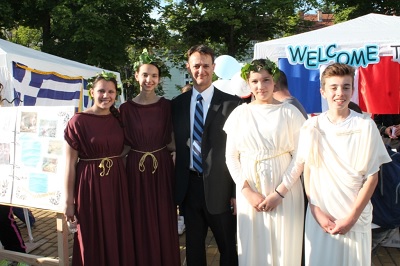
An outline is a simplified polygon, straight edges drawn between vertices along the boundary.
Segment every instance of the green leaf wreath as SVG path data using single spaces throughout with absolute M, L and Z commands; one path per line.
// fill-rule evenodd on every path
M 89 90 L 93 88 L 95 80 L 100 77 L 107 81 L 109 81 L 112 79 L 113 79 L 117 82 L 117 86 L 116 91 L 117 91 L 117 95 L 121 95 L 122 91 L 122 85 L 118 83 L 117 78 L 117 77 L 114 73 L 110 72 L 103 71 L 92 77 L 87 80 L 87 87 L 85 87 Z M 92 98 L 90 94 L 89 92 L 89 96 Z
M 171 78 L 171 74 L 170 74 L 169 70 L 165 64 L 160 58 L 148 53 L 148 52 L 147 48 L 143 49 L 142 53 L 139 57 L 139 60 L 135 62 L 133 67 L 135 71 L 138 71 L 139 67 L 144 64 L 152 64 L 156 66 L 157 66 L 160 71 L 160 77 L 166 77 Z
M 275 82 L 277 81 L 280 75 L 280 71 L 276 63 L 267 58 L 265 59 L 258 59 L 254 60 L 250 63 L 245 64 L 241 69 L 241 77 L 245 80 L 247 81 L 249 77 L 251 71 L 255 72 L 259 72 L 263 69 L 267 71 L 272 75 Z

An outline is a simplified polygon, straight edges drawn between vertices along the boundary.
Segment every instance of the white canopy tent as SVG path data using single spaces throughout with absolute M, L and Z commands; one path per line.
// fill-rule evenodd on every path
M 360 105 L 362 110 L 375 114 L 395 114 L 400 113 L 400 17 L 375 14 L 369 14 L 351 20 L 316 30 L 288 37 L 257 43 L 254 48 L 254 59 L 267 58 L 278 63 L 280 69 L 286 73 L 290 91 L 303 105 L 308 113 L 316 113 L 326 110 L 326 101 L 320 96 L 320 75 L 327 65 L 333 62 L 347 63 L 356 69 L 355 82 L 355 91 L 352 100 Z
M 87 79 L 101 72 L 103 69 L 91 66 L 56 56 L 32 49 L 1 39 L 0 40 L 0 82 L 3 84 L 4 88 L 0 97 L 10 100 L 14 99 L 14 81 L 12 70 L 13 72 L 13 62 L 24 65 L 32 69 L 42 72 L 56 73 L 56 74 L 69 77 L 80 77 L 84 79 Z M 114 72 L 117 77 L 117 81 L 121 82 L 119 72 Z M 3 101 L 2 103 L 4 106 L 8 104 Z M 123 95 L 120 101 L 124 101 Z
M 315 48 L 321 46 L 329 45 L 333 43 L 338 44 L 342 50 L 347 50 L 373 43 L 380 46 L 379 52 L 381 56 L 392 55 L 394 49 L 389 45 L 399 45 L 400 39 L 400 16 L 390 16 L 371 13 L 351 20 L 316 30 L 295 35 L 283 38 L 276 39 L 255 44 L 254 51 L 254 59 L 267 57 L 276 62 L 279 58 L 283 58 L 287 57 L 286 52 L 286 46 L 291 45 L 306 45 L 311 48 Z M 398 60 L 400 56 L 398 53 Z

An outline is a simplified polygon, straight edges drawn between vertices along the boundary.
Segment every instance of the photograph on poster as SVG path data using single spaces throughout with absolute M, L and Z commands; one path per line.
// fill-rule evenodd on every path
M 56 173 L 57 171 L 57 159 L 53 158 L 48 158 L 44 157 L 43 159 L 42 170 L 45 172 L 49 172 Z
M 27 132 L 36 133 L 37 123 L 37 113 L 33 112 L 21 112 L 20 129 L 21 132 Z
M 63 150 L 63 146 L 65 144 L 61 141 L 53 140 L 49 140 L 48 153 L 50 155 L 62 155 Z
M 57 127 L 57 121 L 48 120 L 42 119 L 44 120 L 40 120 L 39 131 L 39 136 L 42 137 L 49 137 L 53 138 L 56 137 Z

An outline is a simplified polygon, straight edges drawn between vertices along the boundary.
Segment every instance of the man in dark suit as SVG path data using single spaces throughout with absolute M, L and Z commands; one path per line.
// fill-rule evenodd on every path
M 214 70 L 214 53 L 212 49 L 203 45 L 199 45 L 189 48 L 187 68 L 193 79 L 193 89 L 176 97 L 172 102 L 173 122 L 176 146 L 176 200 L 183 210 L 185 218 L 186 230 L 186 256 L 188 266 L 198 265 L 206 266 L 205 238 L 210 227 L 216 240 L 220 254 L 220 265 L 233 266 L 238 264 L 236 246 L 235 185 L 230 175 L 225 162 L 225 155 L 226 135 L 223 129 L 225 122 L 231 111 L 241 103 L 241 99 L 223 92 L 214 87 L 212 83 L 212 78 Z M 200 170 L 193 163 L 193 148 L 194 140 L 193 133 L 194 117 L 196 110 L 196 101 L 198 93 L 202 95 L 203 117 L 204 127 L 200 145 L 201 149 Z

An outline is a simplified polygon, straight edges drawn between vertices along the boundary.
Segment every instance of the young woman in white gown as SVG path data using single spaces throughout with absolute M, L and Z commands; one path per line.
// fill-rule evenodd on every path
M 302 184 L 298 178 L 301 172 L 293 168 L 293 158 L 297 149 L 299 131 L 305 119 L 296 107 L 288 103 L 281 103 L 273 98 L 274 82 L 280 73 L 275 63 L 267 59 L 260 59 L 246 65 L 242 69 L 242 76 L 248 82 L 255 100 L 248 104 L 242 104 L 233 111 L 227 120 L 224 129 L 227 134 L 226 160 L 230 173 L 236 184 L 237 222 L 239 265 L 243 266 L 266 265 L 293 266 L 301 264 L 304 210 L 304 201 Z
M 305 163 L 304 177 L 306 190 L 309 201 L 309 206 L 307 210 L 305 226 L 305 259 L 306 265 L 357 265 L 362 266 L 371 264 L 371 233 L 372 207 L 370 200 L 377 183 L 377 173 L 381 164 L 390 160 L 374 121 L 367 115 L 357 113 L 349 109 L 348 105 L 354 92 L 354 69 L 346 64 L 336 63 L 327 67 L 321 77 L 321 94 L 327 101 L 329 110 L 306 121 L 300 133 L 299 151 L 296 163 Z

